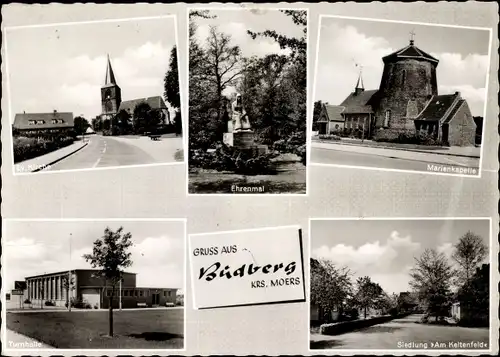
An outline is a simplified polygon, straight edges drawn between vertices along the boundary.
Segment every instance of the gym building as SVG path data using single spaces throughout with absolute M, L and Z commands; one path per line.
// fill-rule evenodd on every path
M 109 299 L 112 293 L 112 287 L 104 282 L 106 280 L 94 275 L 99 270 L 83 269 L 77 269 L 70 272 L 66 271 L 27 277 L 25 279 L 27 287 L 24 294 L 24 298 L 30 300 L 32 304 L 44 304 L 46 300 L 53 302 L 55 306 L 66 306 L 68 290 L 67 287 L 68 276 L 71 274 L 72 287 L 69 291 L 69 297 L 77 301 L 81 301 L 91 308 L 109 308 Z M 168 306 L 174 306 L 176 302 L 176 298 L 177 288 L 166 288 L 136 287 L 136 273 L 122 272 L 122 284 L 116 284 L 113 301 L 113 307 L 118 309 L 121 299 L 121 308 L 128 308 Z

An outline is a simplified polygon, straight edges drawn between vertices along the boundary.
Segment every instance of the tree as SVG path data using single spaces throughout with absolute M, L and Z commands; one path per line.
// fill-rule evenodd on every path
M 477 268 L 475 274 L 459 289 L 458 298 L 461 307 L 468 312 L 469 317 L 464 319 L 467 321 L 460 321 L 465 324 L 475 325 L 488 323 L 489 317 L 489 309 L 490 301 L 489 286 L 490 264 L 484 264 L 479 268 Z
M 92 268 L 96 268 L 101 269 L 95 274 L 105 281 L 106 286 L 111 285 L 111 295 L 109 298 L 109 336 L 113 336 L 113 298 L 115 294 L 116 286 L 122 279 L 122 270 L 132 266 L 131 253 L 127 251 L 133 244 L 131 240 L 132 236 L 130 232 L 124 233 L 123 227 L 118 228 L 115 232 L 108 227 L 104 230 L 104 235 L 93 243 L 93 253 L 83 255 L 84 259 L 91 264 Z
M 68 275 L 63 276 L 62 279 L 62 285 L 66 292 L 66 302 L 68 309 L 69 312 L 71 312 L 71 305 L 70 292 L 75 290 L 75 282 L 74 275 L 70 272 L 68 272 Z
M 178 109 L 181 105 L 179 85 L 178 65 L 177 54 L 177 49 L 175 45 L 171 51 L 169 64 L 169 68 L 165 76 L 164 81 L 164 98 L 173 108 Z
M 322 108 L 325 103 L 324 103 L 320 100 L 319 100 L 314 103 L 313 116 L 313 126 L 312 130 L 315 131 L 319 130 L 319 128 L 317 122 L 319 119 L 321 112 Z
M 136 105 L 134 109 L 133 116 L 133 125 L 135 133 L 142 133 L 146 131 L 152 132 L 156 130 L 161 121 L 161 114 L 157 109 L 152 109 L 150 105 L 146 102 L 141 102 Z
M 419 299 L 425 303 L 428 315 L 436 317 L 436 321 L 440 318 L 448 315 L 451 302 L 451 295 L 450 286 L 455 272 L 447 260 L 443 253 L 439 253 L 434 249 L 426 249 L 421 256 L 415 259 L 416 266 L 410 272 L 411 281 L 410 285 L 417 293 Z
M 329 320 L 331 312 L 335 310 L 339 311 L 339 318 L 342 314 L 347 301 L 351 294 L 352 285 L 351 280 L 351 273 L 349 269 L 345 267 L 339 268 L 329 260 L 319 260 L 311 259 L 311 297 L 311 302 L 319 306 L 323 311 L 325 315 L 328 315 L 327 319 Z
M 99 116 L 97 117 L 92 119 L 91 122 L 92 129 L 96 132 L 101 131 L 102 129 L 102 120 Z
M 366 276 L 365 277 L 361 277 L 356 280 L 357 289 L 355 297 L 358 306 L 364 310 L 364 317 L 366 320 L 367 314 L 367 310 L 370 308 L 382 308 L 380 301 L 384 293 L 382 289 L 378 283 L 372 282 L 370 277 Z
M 461 284 L 467 283 L 473 275 L 477 267 L 485 258 L 488 250 L 481 237 L 469 231 L 462 236 L 454 247 L 455 249 L 452 255 L 453 260 L 457 262 L 460 267 L 458 271 L 458 277 Z
M 77 135 L 81 135 L 85 134 L 86 130 L 91 126 L 89 122 L 83 117 L 82 116 L 78 116 L 74 118 L 74 130 Z
M 113 129 L 114 129 L 121 134 L 127 133 L 130 132 L 132 125 L 131 116 L 126 110 L 122 109 L 114 116 L 113 121 Z

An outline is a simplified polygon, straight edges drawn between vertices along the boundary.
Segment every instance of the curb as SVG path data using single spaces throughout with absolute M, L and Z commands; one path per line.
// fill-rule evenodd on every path
M 320 143 L 325 143 L 335 145 L 342 145 L 355 146 L 369 148 L 386 149 L 390 149 L 404 151 L 424 153 L 441 155 L 461 157 L 474 158 L 480 158 L 480 156 L 470 155 L 459 154 L 455 154 L 439 152 L 425 151 L 427 150 L 412 149 L 392 147 L 379 146 L 363 145 L 356 144 L 350 143 L 341 143 L 326 141 L 318 140 L 314 140 Z
M 71 152 L 55 160 L 36 169 L 30 172 L 33 172 L 31 173 L 38 172 L 44 169 L 48 166 L 50 166 L 72 155 L 79 151 L 88 145 L 88 143 L 87 141 L 84 145 L 74 151 Z

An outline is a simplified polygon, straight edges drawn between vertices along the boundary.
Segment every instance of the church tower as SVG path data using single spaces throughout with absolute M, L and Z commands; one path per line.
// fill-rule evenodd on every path
M 117 84 L 111 64 L 110 59 L 108 54 L 107 60 L 107 64 L 105 80 L 104 86 L 101 89 L 102 119 L 110 119 L 117 114 L 119 108 L 121 103 L 121 89 Z
M 438 94 L 436 70 L 439 61 L 435 58 L 415 46 L 414 40 L 412 31 L 411 35 L 409 45 L 389 55 L 383 57 L 384 67 L 383 73 L 377 96 L 379 98 L 375 113 L 376 121 L 375 125 L 377 129 L 381 128 L 388 129 L 410 129 L 414 128 L 413 118 L 422 110 L 431 97 Z

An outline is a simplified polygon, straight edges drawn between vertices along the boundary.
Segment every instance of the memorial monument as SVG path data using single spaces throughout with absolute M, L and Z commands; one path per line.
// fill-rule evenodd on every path
M 250 121 L 248 115 L 244 109 L 241 94 L 237 94 L 235 99 L 231 104 L 231 114 L 228 122 L 227 131 L 224 135 L 224 142 L 226 145 L 242 151 L 247 152 L 254 156 L 265 154 L 269 151 L 267 145 L 259 145 L 255 143 L 255 134 L 251 127 Z

